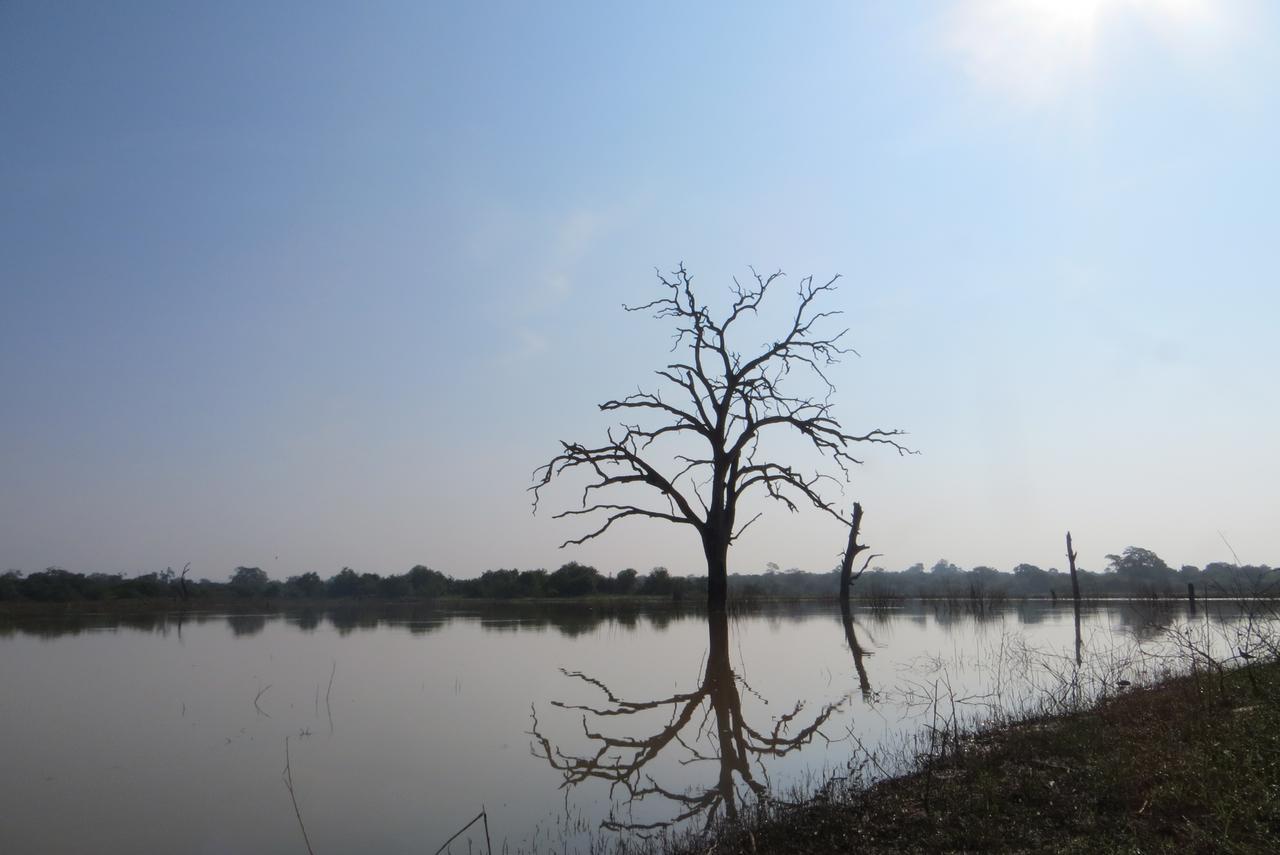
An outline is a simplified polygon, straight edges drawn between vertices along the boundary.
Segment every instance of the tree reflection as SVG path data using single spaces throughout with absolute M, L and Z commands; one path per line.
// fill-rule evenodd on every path
M 251 637 L 263 631 L 266 627 L 268 616 L 261 614 L 243 614 L 239 615 L 227 615 L 226 621 L 234 637 Z
M 847 600 L 841 600 L 842 622 L 847 643 L 853 656 L 861 694 L 864 700 L 870 700 L 872 696 L 872 691 L 864 660 L 869 655 L 862 647 L 856 635 L 851 606 Z
M 714 611 L 708 614 L 709 648 L 700 684 L 695 690 L 649 701 L 628 701 L 617 696 L 603 681 L 579 672 L 564 671 L 565 675 L 581 681 L 603 694 L 607 702 L 599 706 L 553 702 L 555 707 L 582 713 L 582 728 L 591 748 L 579 756 L 559 749 L 541 732 L 535 711 L 531 733 L 533 753 L 563 775 L 562 787 L 571 787 L 592 779 L 609 782 L 611 798 L 621 793 L 628 809 L 649 798 L 669 802 L 674 811 L 665 818 L 650 822 L 624 821 L 612 815 L 602 822 L 603 829 L 644 833 L 669 827 L 702 816 L 707 827 L 721 811 L 727 819 L 735 819 L 744 800 L 768 798 L 769 784 L 765 758 L 785 756 L 823 735 L 820 728 L 845 701 L 827 705 L 808 724 L 796 731 L 805 705 L 801 701 L 765 729 L 753 728 L 743 714 L 741 689 L 760 697 L 730 666 L 727 615 Z M 667 754 L 686 771 L 699 764 L 717 764 L 716 779 L 710 786 L 691 785 L 684 789 L 662 785 L 646 767 Z M 646 711 L 670 709 L 668 723 L 650 736 L 611 735 L 598 728 L 606 720 L 639 722 Z

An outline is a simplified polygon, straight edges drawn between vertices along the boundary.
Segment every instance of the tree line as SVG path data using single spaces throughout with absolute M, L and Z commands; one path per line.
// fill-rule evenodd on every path
M 56 567 L 28 574 L 13 570 L 0 575 L 0 601 L 62 602 L 161 599 L 265 599 L 308 600 L 473 598 L 503 600 L 605 596 L 658 597 L 695 602 L 706 590 L 706 576 L 678 576 L 659 566 L 644 574 L 630 567 L 609 576 L 588 565 L 570 561 L 555 570 L 491 569 L 474 578 L 459 579 L 419 564 L 402 574 L 382 575 L 346 568 L 326 579 L 311 571 L 276 581 L 259 567 L 236 567 L 228 581 L 191 580 L 171 569 L 128 577 L 123 574 L 77 573 Z M 1194 585 L 1200 596 L 1280 596 L 1280 567 L 1213 562 L 1202 568 L 1190 565 L 1173 568 L 1150 549 L 1131 547 L 1108 557 L 1108 565 L 1100 571 L 1080 570 L 1082 596 L 1160 598 L 1186 595 L 1188 583 Z M 875 601 L 914 598 L 962 598 L 991 602 L 1006 598 L 1041 597 L 1071 597 L 1067 572 L 1023 563 L 1003 572 L 984 565 L 965 570 L 944 559 L 927 568 L 921 562 L 898 572 L 874 566 L 854 584 L 853 597 Z M 763 573 L 731 573 L 727 588 L 734 598 L 785 597 L 832 597 L 838 593 L 839 572 L 784 571 L 770 563 Z
M 228 581 L 188 580 L 171 569 L 129 577 L 122 574 L 78 573 L 55 567 L 28 574 L 11 569 L 0 576 L 0 601 L 62 602 L 160 599 L 285 599 L 289 600 L 482 598 L 489 599 L 577 598 L 587 596 L 648 596 L 678 599 L 705 589 L 705 579 L 674 577 L 666 568 L 658 567 L 643 575 L 631 568 L 606 576 L 593 567 L 570 561 L 554 571 L 506 569 L 489 570 L 475 578 L 459 579 L 419 564 L 403 574 L 382 575 L 346 568 L 326 579 L 314 571 L 291 576 L 284 580 L 271 579 L 262 568 L 245 566 L 235 568 Z

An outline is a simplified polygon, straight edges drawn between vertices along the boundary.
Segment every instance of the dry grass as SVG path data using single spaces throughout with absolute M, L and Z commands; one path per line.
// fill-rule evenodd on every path
M 1080 713 L 1024 719 L 993 732 L 965 737 L 945 757 L 921 756 L 911 774 L 866 788 L 836 785 L 801 806 L 767 808 L 742 825 L 720 828 L 715 837 L 686 838 L 670 845 L 669 852 L 683 853 L 990 852 L 1280 852 L 1280 663 L 1272 661 L 1221 673 L 1200 670 L 1155 687 L 1123 691 Z

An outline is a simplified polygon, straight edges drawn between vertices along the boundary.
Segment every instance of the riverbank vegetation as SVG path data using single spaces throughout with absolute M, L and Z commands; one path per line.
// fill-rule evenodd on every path
M 683 855 L 712 851 L 726 855 L 767 852 L 782 855 L 857 852 L 1040 852 L 1073 853 L 1149 852 L 1258 853 L 1280 851 L 1280 665 L 1273 624 L 1221 659 L 1199 637 L 1184 633 L 1178 662 L 1190 671 L 1145 688 L 1113 680 L 1086 701 L 1059 712 L 1067 695 L 993 728 L 958 728 L 944 697 L 931 723 L 905 756 L 908 773 L 869 785 L 859 771 L 878 760 L 869 756 L 798 804 L 768 803 L 742 822 L 668 842 L 667 852 Z
M 591 566 L 570 562 L 553 571 L 504 569 L 486 571 L 476 578 L 459 579 L 419 564 L 403 574 L 382 575 L 345 568 L 326 579 L 313 571 L 275 580 L 259 567 L 236 567 L 228 582 L 188 579 L 186 572 L 165 571 L 137 574 L 78 573 L 55 567 L 27 574 L 12 569 L 0 575 L 0 602 L 45 602 L 246 599 L 291 600 L 464 598 L 469 599 L 518 599 L 608 597 L 655 597 L 695 601 L 706 592 L 706 576 L 678 576 L 659 566 L 642 575 L 632 567 L 607 576 Z M 982 565 L 967 570 L 941 559 L 928 570 L 920 563 L 898 572 L 874 566 L 855 583 L 853 597 L 887 606 L 910 598 L 959 599 L 992 606 L 1011 598 L 1054 598 L 1071 596 L 1068 573 L 1021 563 L 1006 572 Z M 1201 568 L 1187 564 L 1175 570 L 1151 550 L 1131 546 L 1118 555 L 1108 555 L 1109 565 L 1101 571 L 1080 570 L 1080 590 L 1086 598 L 1111 597 L 1164 598 L 1186 596 L 1190 584 L 1202 596 L 1280 596 L 1280 567 L 1215 562 Z M 772 563 L 761 572 L 730 574 L 729 593 L 737 599 L 835 596 L 839 588 L 838 572 L 784 571 Z

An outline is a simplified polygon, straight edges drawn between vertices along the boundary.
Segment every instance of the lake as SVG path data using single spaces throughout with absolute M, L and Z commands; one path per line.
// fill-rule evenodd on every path
M 1089 604 L 1082 619 L 1085 669 L 1074 669 L 1074 628 L 1071 607 L 1027 601 L 975 613 L 943 602 L 874 610 L 855 606 L 846 622 L 835 603 L 769 603 L 718 618 L 672 607 L 503 606 L 350 608 L 253 614 L 157 614 L 0 618 L 0 853 L 307 852 L 285 777 L 286 741 L 294 796 L 314 852 L 431 853 L 484 807 L 494 851 L 582 851 L 669 827 L 697 827 L 766 793 L 785 797 L 839 772 L 870 776 L 892 772 L 923 727 L 956 710 L 967 721 L 981 721 L 997 708 L 1045 702 L 1083 683 L 1119 692 L 1172 666 L 1170 632 L 1200 633 L 1221 651 L 1231 650 L 1250 623 L 1237 605 Z M 452 852 L 485 851 L 484 829 L 479 822 L 452 844 Z

